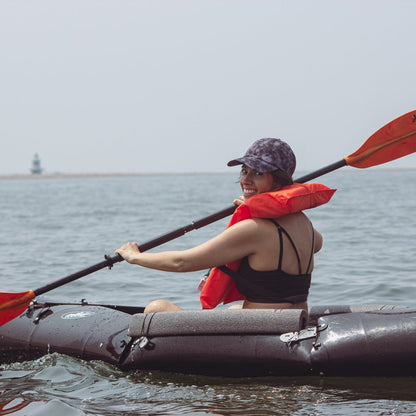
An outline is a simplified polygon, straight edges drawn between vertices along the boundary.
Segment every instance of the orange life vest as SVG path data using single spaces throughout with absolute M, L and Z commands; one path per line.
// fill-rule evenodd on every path
M 329 188 L 322 184 L 312 183 L 302 184 L 296 183 L 279 190 L 255 195 L 250 198 L 243 204 L 237 207 L 227 227 L 227 228 L 240 221 L 251 218 L 276 218 L 318 206 L 328 202 L 336 190 Z M 237 290 L 233 279 L 216 267 L 212 268 L 204 285 L 201 291 L 200 299 L 203 309 L 212 309 L 222 302 L 224 304 L 244 299 L 244 296 L 240 294 Z M 238 270 L 241 260 L 238 260 L 226 265 L 234 271 Z

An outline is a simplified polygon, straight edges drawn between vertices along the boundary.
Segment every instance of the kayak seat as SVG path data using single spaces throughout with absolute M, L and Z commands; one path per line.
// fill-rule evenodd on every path
M 128 334 L 131 338 L 145 336 L 149 337 L 164 336 L 191 335 L 216 335 L 220 334 L 227 335 L 242 334 L 280 334 L 299 331 L 305 327 L 308 321 L 307 312 L 301 309 L 268 309 L 236 310 L 220 309 L 214 310 L 176 311 L 150 313 L 146 314 L 142 313 L 133 315 L 129 325 Z

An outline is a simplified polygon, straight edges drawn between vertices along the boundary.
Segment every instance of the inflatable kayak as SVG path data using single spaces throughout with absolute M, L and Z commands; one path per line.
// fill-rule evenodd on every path
M 143 308 L 112 305 L 98 305 L 85 302 L 64 304 L 37 300 L 24 313 L 0 327 L 0 359 L 2 363 L 31 360 L 55 352 L 87 360 L 102 360 L 125 370 L 158 370 L 183 373 L 238 377 L 243 376 L 298 376 L 315 375 L 338 376 L 416 376 L 416 308 L 377 305 L 312 307 L 308 314 L 302 310 L 232 310 L 224 309 L 143 314 Z

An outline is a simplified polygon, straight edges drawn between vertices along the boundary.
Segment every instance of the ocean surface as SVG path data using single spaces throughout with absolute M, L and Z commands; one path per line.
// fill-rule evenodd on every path
M 238 172 L 219 174 L 127 176 L 0 178 L 0 286 L 2 292 L 18 292 L 37 288 L 97 263 L 127 241 L 142 243 L 229 206 L 239 194 Z M 101 362 L 86 362 L 56 353 L 29 362 L 0 365 L 0 415 L 211 415 L 410 415 L 416 413 L 416 382 L 414 378 L 255 378 L 233 379 L 181 375 L 158 372 L 124 372 Z M 330 203 L 306 212 L 324 237 L 324 249 L 317 255 L 309 300 L 309 305 L 330 304 L 391 304 L 416 306 L 416 170 L 393 170 L 344 168 L 315 180 L 338 189 Z M 140 268 L 123 262 L 53 290 L 46 297 L 58 301 L 86 301 L 143 306 L 153 299 L 164 298 L 187 309 L 200 309 L 197 287 L 203 273 L 171 274 Z M 227 218 L 179 238 L 154 250 L 182 249 L 201 243 L 225 229 Z

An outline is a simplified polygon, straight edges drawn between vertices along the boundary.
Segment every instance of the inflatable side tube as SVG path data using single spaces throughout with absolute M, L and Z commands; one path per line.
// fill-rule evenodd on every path
M 278 335 L 233 335 L 189 335 L 157 337 L 151 339 L 141 338 L 135 340 L 130 352 L 120 364 L 120 368 L 124 370 L 158 370 L 179 373 L 229 377 L 278 376 L 302 376 L 313 375 L 310 360 L 310 353 L 313 340 L 306 340 L 301 344 L 291 346 L 281 341 Z
M 120 366 L 128 370 L 135 369 L 158 370 L 185 373 L 233 377 L 279 375 L 303 375 L 311 373 L 310 354 L 313 340 L 304 343 L 293 348 L 280 340 L 280 334 L 289 331 L 298 331 L 303 328 L 306 321 L 306 312 L 302 310 L 206 310 L 198 311 L 165 312 L 133 316 L 128 332 L 134 339 L 131 350 Z
M 311 360 L 315 373 L 334 376 L 416 376 L 416 310 L 409 308 L 333 315 L 320 318 L 318 322 L 325 329 L 320 332 L 311 353 Z
M 344 313 L 367 312 L 380 310 L 378 311 L 401 309 L 408 308 L 404 306 L 393 305 L 371 304 L 365 304 L 363 305 L 326 305 L 314 306 L 309 309 L 309 319 L 308 326 L 317 325 L 319 318 L 323 316 L 340 314 Z
M 42 308 L 32 308 L 17 318 L 0 327 L 0 353 L 1 363 L 31 360 L 46 354 L 56 352 L 88 360 L 95 359 L 117 365 L 130 339 L 127 334 L 127 330 L 131 315 L 104 307 L 84 305 L 58 305 Z

